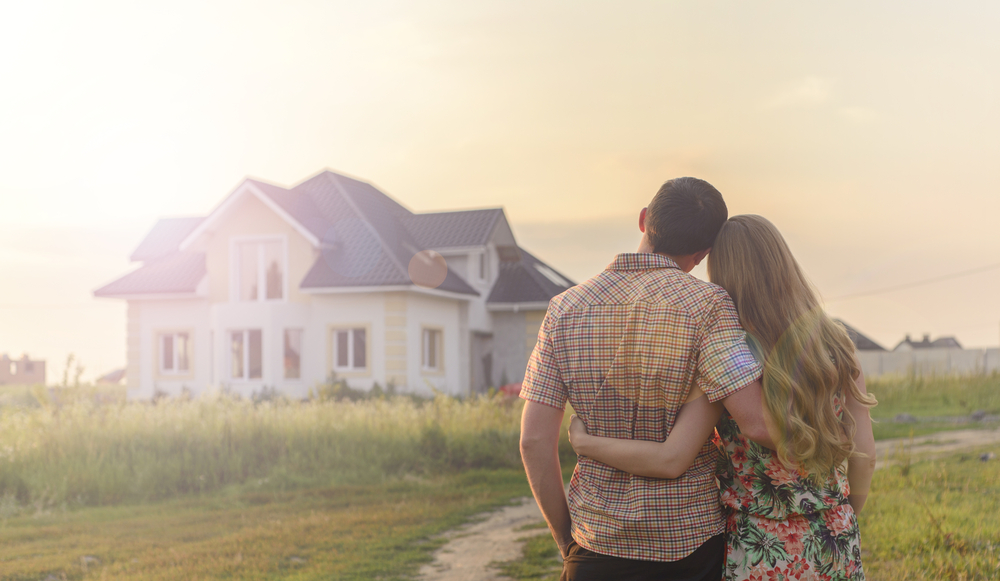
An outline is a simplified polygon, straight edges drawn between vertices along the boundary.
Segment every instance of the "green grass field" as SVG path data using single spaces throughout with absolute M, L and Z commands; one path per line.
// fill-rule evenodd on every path
M 501 398 L 472 400 L 393 398 L 302 402 L 238 400 L 222 396 L 144 404 L 126 403 L 117 392 L 1 388 L 0 397 L 0 580 L 68 579 L 410 579 L 441 542 L 435 535 L 465 521 L 469 516 L 529 494 L 516 450 L 521 402 Z M 983 463 L 966 454 L 939 461 L 892 467 L 877 472 L 872 498 L 861 519 L 869 579 L 1000 580 L 1000 460 Z M 972 426 L 949 423 L 894 424 L 890 420 L 899 412 L 925 417 L 1000 411 L 1000 377 L 970 380 L 901 380 L 868 384 L 881 402 L 874 414 L 882 437 Z M 544 534 L 527 541 L 522 561 L 497 565 L 516 579 L 549 579 L 558 566 L 551 538 Z M 567 470 L 575 458 L 564 440 L 561 450 Z
M 252 486 L 205 496 L 134 505 L 49 511 L 6 519 L 0 527 L 0 579 L 40 581 L 50 575 L 67 580 L 108 579 L 149 580 L 186 579 L 283 580 L 340 580 L 410 579 L 441 543 L 434 535 L 463 523 L 468 517 L 530 493 L 522 470 L 473 470 L 432 478 L 412 478 L 368 486 L 335 486 L 286 492 L 254 492 Z
M 859 519 L 862 536 L 863 558 L 868 581 L 994 581 L 1000 579 L 1000 459 L 985 463 L 977 460 L 979 451 L 969 451 L 938 461 L 917 463 L 908 467 L 894 466 L 877 472 L 873 481 L 872 494 Z M 499 569 L 516 580 L 555 581 L 559 578 L 558 550 L 549 535 L 531 536 L 526 542 L 521 560 L 499 564 Z
M 925 435 L 949 430 L 994 427 L 977 422 L 960 423 L 953 421 L 933 421 L 929 418 L 967 418 L 973 412 L 981 410 L 989 414 L 1000 414 L 1000 374 L 966 378 L 929 378 L 909 377 L 867 381 L 867 390 L 875 395 L 879 403 L 872 411 L 874 435 L 877 440 Z M 897 423 L 893 421 L 896 416 L 905 413 L 917 418 L 917 423 Z

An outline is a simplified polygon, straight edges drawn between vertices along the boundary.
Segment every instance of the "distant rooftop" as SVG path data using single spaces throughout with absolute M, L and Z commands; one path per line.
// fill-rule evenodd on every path
M 905 338 L 893 350 L 908 350 L 919 349 L 942 348 L 953 348 L 962 349 L 961 345 L 954 336 L 949 336 L 939 337 L 931 342 L 929 334 L 924 334 L 922 341 L 914 341 L 908 333 Z
M 835 321 L 843 325 L 847 331 L 848 335 L 854 344 L 857 350 L 862 351 L 886 351 L 886 349 L 874 341 L 840 319 L 835 319 Z

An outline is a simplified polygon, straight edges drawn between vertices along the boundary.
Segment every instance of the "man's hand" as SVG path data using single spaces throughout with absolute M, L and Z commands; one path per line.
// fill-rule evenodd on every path
M 723 405 L 739 426 L 741 432 L 746 438 L 770 449 L 777 449 L 773 439 L 778 435 L 771 419 L 764 409 L 761 381 L 757 380 L 722 400 Z
M 554 539 L 564 558 L 572 538 L 570 516 L 563 483 L 560 463 L 558 455 L 558 443 L 564 411 L 556 408 L 527 400 L 522 414 L 520 448 L 523 462 L 533 494 L 548 524 Z

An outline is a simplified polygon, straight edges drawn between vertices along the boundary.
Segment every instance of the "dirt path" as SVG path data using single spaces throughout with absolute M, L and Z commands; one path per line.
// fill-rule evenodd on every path
M 884 467 L 895 463 L 899 459 L 900 455 L 909 453 L 912 460 L 936 458 L 952 453 L 984 446 L 1000 445 L 1000 429 L 980 429 L 960 430 L 943 432 L 912 438 L 900 438 L 880 441 L 876 442 L 878 467 Z
M 542 516 L 533 498 L 523 498 L 516 505 L 482 515 L 480 519 L 447 533 L 449 540 L 436 554 L 433 564 L 422 566 L 419 579 L 423 581 L 499 581 L 506 578 L 488 566 L 491 562 L 515 560 L 520 556 L 522 543 L 517 540 L 537 534 L 548 534 L 548 528 L 520 530 L 523 526 L 542 522 Z M 930 458 L 984 446 L 997 445 L 997 452 L 1000 456 L 1000 429 L 980 429 L 951 431 L 913 438 L 912 445 L 909 437 L 875 442 L 880 468 L 895 463 L 899 455 L 908 449 L 912 460 Z
M 517 540 L 537 534 L 550 534 L 547 528 L 520 530 L 523 526 L 543 522 L 542 515 L 533 498 L 521 498 L 517 504 L 482 516 L 483 520 L 476 521 L 450 531 L 447 535 L 451 540 L 436 552 L 434 562 L 421 568 L 419 579 L 426 581 L 490 581 L 507 579 L 488 565 L 495 561 L 511 561 L 521 556 L 522 543 Z

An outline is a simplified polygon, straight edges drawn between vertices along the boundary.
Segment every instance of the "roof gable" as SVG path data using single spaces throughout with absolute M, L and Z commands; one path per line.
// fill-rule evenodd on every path
M 320 246 L 320 238 L 311 228 L 320 228 L 319 224 L 308 218 L 311 209 L 308 204 L 291 195 L 282 194 L 288 190 L 248 178 L 239 186 L 179 243 L 179 250 L 187 250 L 202 235 L 209 231 L 220 221 L 224 219 L 229 210 L 237 205 L 245 196 L 253 196 L 261 202 L 270 210 L 288 223 L 314 246 Z M 302 218 L 307 218 L 304 224 Z

